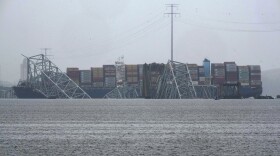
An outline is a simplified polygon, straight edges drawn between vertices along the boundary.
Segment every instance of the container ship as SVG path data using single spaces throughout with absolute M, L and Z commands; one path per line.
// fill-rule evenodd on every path
M 105 94 L 109 92 L 120 84 L 125 81 L 127 85 L 139 87 L 140 98 L 154 98 L 156 92 L 158 79 L 164 70 L 165 64 L 161 63 L 152 63 L 150 64 L 134 64 L 124 66 L 123 77 L 120 79 L 117 72 L 117 66 L 113 65 L 103 65 L 103 67 L 93 67 L 88 70 L 79 70 L 79 68 L 67 68 L 66 72 L 68 76 L 87 92 L 92 98 L 103 98 Z M 202 65 L 192 64 L 187 64 L 192 79 L 193 85 L 215 85 L 218 89 L 218 96 L 221 98 L 241 98 L 256 97 L 260 96 L 262 92 L 261 71 L 260 65 L 253 65 L 237 66 L 235 62 L 212 63 L 207 59 L 205 59 Z M 226 95 L 224 90 L 233 86 L 239 89 L 236 92 Z
M 158 79 L 163 72 L 166 64 L 158 63 L 152 63 L 150 64 L 123 64 L 123 66 L 118 66 L 117 64 L 105 65 L 101 67 L 92 67 L 88 69 L 82 70 L 77 67 L 67 67 L 66 72 L 67 76 L 73 80 L 77 84 L 90 96 L 93 98 L 103 98 L 107 93 L 111 91 L 119 85 L 124 84 L 124 83 L 129 86 L 134 86 L 138 90 L 140 98 L 154 98 L 156 93 Z M 217 87 L 217 96 L 220 98 L 243 98 L 256 97 L 260 96 L 262 92 L 261 69 L 260 65 L 247 65 L 239 66 L 234 62 L 212 63 L 207 59 L 204 60 L 202 65 L 192 64 L 187 64 L 193 85 L 213 85 Z M 39 91 L 34 89 L 26 84 L 22 84 L 15 87 L 14 88 L 17 98 L 47 98 Z M 229 93 L 230 88 L 235 88 Z

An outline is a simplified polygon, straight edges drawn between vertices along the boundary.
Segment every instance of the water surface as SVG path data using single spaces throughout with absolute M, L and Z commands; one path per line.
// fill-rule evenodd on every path
M 0 155 L 119 155 L 280 155 L 280 100 L 0 100 Z

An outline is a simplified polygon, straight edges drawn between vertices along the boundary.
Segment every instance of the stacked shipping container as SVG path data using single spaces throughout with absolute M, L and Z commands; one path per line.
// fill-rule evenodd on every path
M 138 70 L 139 82 L 143 81 L 143 64 L 138 64 Z
M 201 85 L 205 85 L 206 84 L 205 81 L 205 71 L 204 66 L 198 66 L 198 75 L 199 79 L 198 84 Z
M 153 63 L 151 64 L 144 64 L 143 67 L 143 85 L 142 96 L 148 98 L 154 97 L 154 96 L 156 92 L 157 84 L 157 80 L 158 80 L 160 75 L 163 73 L 165 66 L 166 65 L 162 64 Z
M 249 66 L 250 76 L 250 86 L 254 87 L 258 87 L 262 85 L 261 78 L 261 70 L 259 65 L 251 65 Z
M 104 82 L 104 87 L 108 88 L 112 88 L 116 87 L 116 69 L 114 65 L 103 65 Z
M 157 87 L 157 83 L 160 75 L 161 75 L 164 68 L 164 65 L 163 64 L 159 64 L 154 63 L 150 64 L 150 75 L 151 83 L 151 87 L 155 88 Z
M 220 85 L 224 84 L 225 80 L 225 67 L 223 63 L 212 63 L 211 66 L 212 80 L 212 84 L 215 85 Z
M 235 84 L 240 83 L 241 86 L 251 87 L 256 88 L 260 88 L 262 84 L 261 79 L 261 70 L 259 65 L 241 66 L 236 66 L 236 62 L 212 63 L 210 72 L 208 71 L 210 61 L 205 59 L 203 67 L 196 64 L 187 64 L 189 71 L 191 77 L 194 85 L 209 85 L 211 81 L 212 84 L 220 87 L 226 84 Z M 79 68 L 67 68 L 67 75 L 74 81 L 78 84 L 82 86 L 91 86 L 95 88 L 111 89 L 116 87 L 116 69 L 115 65 L 103 65 L 103 67 L 94 67 L 89 70 L 79 70 Z M 143 64 L 133 65 L 125 65 L 125 79 L 128 85 L 139 85 L 140 88 L 143 89 L 143 95 L 153 97 L 153 95 L 156 90 L 157 85 L 157 81 L 159 77 L 162 73 L 164 69 L 165 65 L 163 64 L 152 63 L 146 65 L 145 70 Z M 211 74 L 207 78 L 206 70 Z
M 138 66 L 136 65 L 125 65 L 125 75 L 127 84 L 132 85 L 138 85 L 139 79 L 138 70 Z
M 238 66 L 238 82 L 239 82 L 241 86 L 249 86 L 249 80 L 250 82 L 249 75 L 250 71 L 249 73 L 249 67 L 247 66 Z
M 85 86 L 91 86 L 91 71 L 89 70 L 80 70 L 80 85 Z
M 143 95 L 143 90 L 142 92 L 143 86 L 143 81 L 144 77 L 143 72 L 143 64 L 138 64 L 138 73 L 139 81 L 138 85 L 139 83 L 140 94 Z
M 72 79 L 75 83 L 79 85 L 80 79 L 80 73 L 79 68 L 67 68 L 66 73 L 67 71 L 67 76 Z
M 101 67 L 93 67 L 92 69 L 91 67 L 92 77 L 92 86 L 95 88 L 102 88 L 104 84 L 104 77 L 103 68 Z
M 225 74 L 226 84 L 237 84 L 238 80 L 238 76 L 237 67 L 235 62 L 224 62 L 225 68 Z
M 192 79 L 194 85 L 198 85 L 199 76 L 197 75 L 199 75 L 198 72 L 198 68 L 197 64 L 187 64 L 190 75 Z

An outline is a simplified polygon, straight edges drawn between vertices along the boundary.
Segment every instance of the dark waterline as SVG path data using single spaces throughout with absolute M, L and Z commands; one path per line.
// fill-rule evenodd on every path
M 0 100 L 0 155 L 119 155 L 280 155 L 280 100 Z

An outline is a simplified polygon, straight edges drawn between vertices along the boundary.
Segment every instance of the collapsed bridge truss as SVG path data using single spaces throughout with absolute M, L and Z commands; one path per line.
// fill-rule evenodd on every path
M 53 98 L 51 97 L 66 99 L 64 98 L 75 99 L 90 99 L 91 97 L 83 90 L 72 80 L 64 73 L 53 63 L 45 56 L 45 55 L 41 54 L 40 55 L 30 56 L 32 57 L 28 57 L 24 56 L 27 58 L 27 82 L 36 90 L 41 93 L 47 98 Z
M 111 99 L 130 99 L 139 98 L 139 94 L 136 87 L 134 86 L 129 86 L 125 84 L 123 85 L 118 86 L 104 96 L 104 98 Z
M 191 99 L 202 98 L 206 99 L 211 98 L 216 98 L 217 90 L 215 86 L 209 85 L 193 85 L 193 83 L 189 72 L 188 67 L 186 64 L 174 61 L 169 60 L 165 67 L 164 73 L 160 77 L 158 81 L 157 91 L 155 97 L 157 99 Z

